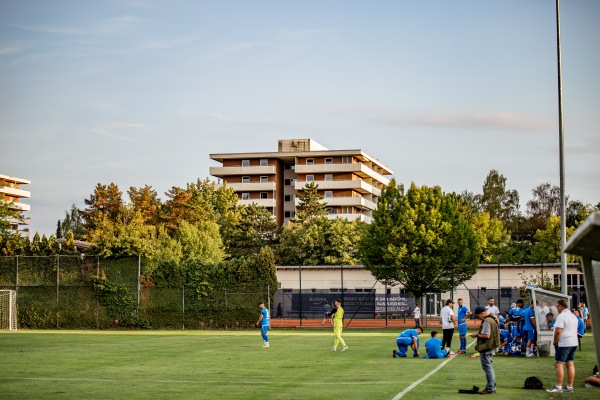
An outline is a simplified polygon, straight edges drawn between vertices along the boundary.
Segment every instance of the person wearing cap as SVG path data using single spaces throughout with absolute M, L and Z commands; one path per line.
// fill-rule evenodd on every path
M 476 350 L 480 353 L 481 364 L 487 380 L 486 387 L 480 394 L 496 394 L 496 382 L 492 359 L 500 343 L 500 336 L 499 323 L 497 317 L 489 311 L 483 306 L 477 306 L 474 312 L 476 318 L 482 321 L 479 332 L 469 335 L 477 340 Z
M 455 326 L 455 319 L 453 309 L 453 301 L 450 299 L 446 301 L 446 306 L 442 308 L 440 315 L 441 315 L 441 320 L 443 332 L 442 345 L 443 348 L 447 347 L 451 348 L 452 337 L 453 337 Z

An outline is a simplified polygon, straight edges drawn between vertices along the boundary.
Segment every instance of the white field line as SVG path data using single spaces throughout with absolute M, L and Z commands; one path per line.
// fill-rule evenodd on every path
M 437 367 L 421 378 L 413 383 L 405 389 L 397 394 L 392 400 L 398 400 L 402 398 L 402 397 L 428 378 L 429 377 L 434 374 L 451 361 L 457 357 L 453 357 L 446 360 L 439 364 Z M 476 341 L 472 341 L 466 348 L 470 347 L 477 342 Z

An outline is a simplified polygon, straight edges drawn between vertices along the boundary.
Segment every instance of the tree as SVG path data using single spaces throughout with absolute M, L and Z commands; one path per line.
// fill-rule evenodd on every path
M 102 217 L 106 217 L 110 222 L 116 222 L 118 217 L 121 212 L 121 208 L 123 204 L 122 194 L 117 185 L 111 182 L 109 185 L 105 185 L 98 183 L 95 188 L 89 199 L 83 199 L 87 207 L 83 213 L 85 223 L 85 227 L 89 230 L 95 229 L 102 220 Z
M 432 188 L 426 186 L 418 187 L 413 183 L 405 194 L 403 186 L 392 180 L 387 188 L 382 191 L 374 217 L 374 222 L 367 227 L 360 243 L 361 255 L 366 268 L 379 280 L 389 284 L 401 284 L 417 298 L 429 292 L 445 292 L 465 281 L 475 274 L 479 259 L 480 251 L 477 245 L 477 239 L 470 225 L 457 211 L 455 202 L 437 186 Z
M 136 255 L 151 256 L 154 248 L 155 227 L 145 224 L 143 217 L 139 211 L 135 211 L 131 206 L 123 207 L 121 214 L 113 221 L 106 215 L 100 214 L 95 218 L 96 229 L 88 231 L 88 240 L 94 244 L 93 251 L 98 254 L 104 257 L 115 256 L 115 257 Z
M 141 188 L 130 187 L 128 194 L 134 209 L 135 210 L 140 212 L 145 223 L 151 225 L 156 225 L 159 220 L 159 214 L 162 203 L 158 197 L 158 193 L 150 186 L 146 185 Z
M 358 244 L 367 225 L 360 221 L 349 221 L 346 219 L 336 218 L 327 221 L 324 234 L 325 249 L 324 254 L 324 265 L 355 265 L 359 263 L 359 253 Z
M 489 213 L 485 212 L 475 214 L 471 219 L 470 223 L 477 238 L 478 246 L 481 251 L 481 256 L 480 261 L 483 263 L 499 263 L 508 261 L 510 245 L 511 241 L 510 236 L 502 223 L 499 219 L 490 217 Z
M 210 221 L 202 221 L 194 225 L 186 221 L 181 221 L 179 226 L 174 234 L 174 238 L 182 245 L 182 260 L 197 259 L 204 263 L 218 262 L 223 260 L 226 256 L 220 234 L 218 225 L 214 222 Z
M 286 227 L 282 229 L 279 239 L 280 243 L 277 249 L 277 254 L 280 265 L 321 265 L 325 264 L 325 253 L 326 243 L 325 234 L 329 221 L 324 217 L 314 218 L 311 222 L 290 221 Z
M 303 193 L 298 195 L 299 203 L 296 208 L 297 210 L 296 220 L 303 222 L 311 222 L 315 219 L 321 217 L 327 217 L 328 213 L 327 213 L 325 204 L 321 203 L 323 196 L 319 195 L 318 190 L 318 185 L 312 182 L 306 184 L 303 190 Z
M 57 228 L 57 237 L 65 237 L 70 230 L 73 234 L 75 239 L 79 240 L 83 238 L 85 234 L 84 215 L 82 211 L 77 208 L 75 204 L 72 204 L 71 209 L 65 212 L 65 218 L 61 221 L 59 221 L 60 225 L 60 236 Z
M 5 199 L 0 199 L 0 235 L 8 235 L 14 233 L 11 227 L 15 222 L 20 222 L 24 217 L 17 211 L 9 209 L 9 203 L 3 200 Z
M 546 224 L 551 214 L 560 215 L 560 188 L 557 186 L 553 186 L 548 182 L 539 185 L 532 190 L 533 198 L 527 202 L 527 212 L 534 230 L 535 231 L 543 228 Z M 568 196 L 565 196 L 565 204 L 568 204 Z
M 519 196 L 517 190 L 507 190 L 506 185 L 506 178 L 495 170 L 491 170 L 485 180 L 483 186 L 483 193 L 477 197 L 481 211 L 489 212 L 490 218 L 496 218 L 503 222 L 506 226 L 510 228 L 512 220 L 519 215 Z
M 537 240 L 532 249 L 532 263 L 561 263 L 560 218 L 553 214 L 550 214 L 545 229 L 536 231 L 535 238 Z M 576 229 L 573 227 L 568 227 L 566 231 L 567 241 Z M 567 255 L 567 262 L 574 262 L 578 257 L 568 254 Z
M 273 246 L 276 237 L 277 225 L 267 208 L 253 204 L 246 206 L 239 206 L 239 220 L 235 223 L 228 226 L 228 230 L 221 226 L 222 235 L 225 246 L 230 257 L 245 257 L 256 254 L 265 246 Z M 222 234 L 225 230 L 226 234 Z

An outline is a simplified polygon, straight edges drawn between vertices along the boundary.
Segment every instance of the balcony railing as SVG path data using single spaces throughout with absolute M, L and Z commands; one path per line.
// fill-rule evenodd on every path
M 272 208 L 276 206 L 276 204 L 275 199 L 249 199 L 247 200 L 238 200 L 238 204 L 248 206 L 254 203 L 258 205 L 263 207 Z
M 320 200 L 321 203 L 331 206 L 351 206 L 369 209 L 372 210 L 377 210 L 377 205 L 373 201 L 360 197 L 331 197 Z M 300 203 L 299 198 L 295 198 L 295 204 L 297 207 Z
M 227 182 L 227 187 L 233 188 L 237 192 L 263 191 L 271 191 L 275 190 L 275 182 L 259 183 L 231 183 Z
M 30 198 L 30 191 L 14 188 L 7 186 L 0 186 L 0 192 L 12 197 L 23 198 Z
M 357 220 L 370 224 L 373 220 L 373 218 L 367 215 L 354 213 L 356 214 L 328 214 L 328 219 L 333 219 L 338 218 L 347 219 L 350 221 Z
M 270 165 L 268 166 L 261 166 L 239 167 L 210 167 L 210 175 L 218 177 L 228 176 L 247 175 L 270 175 L 275 174 L 275 166 Z
M 353 163 L 351 164 L 324 164 L 302 165 L 296 164 L 295 171 L 298 174 L 336 173 L 353 172 L 364 176 L 368 176 L 378 181 L 387 186 L 389 184 L 389 180 L 382 175 L 376 172 L 369 167 L 361 163 Z
M 355 190 L 362 193 L 370 193 L 377 196 L 381 196 L 381 190 L 361 180 L 332 180 L 330 181 L 314 181 L 315 184 L 318 185 L 319 190 L 351 189 Z M 295 190 L 303 190 L 306 184 L 311 182 L 301 181 L 295 181 Z

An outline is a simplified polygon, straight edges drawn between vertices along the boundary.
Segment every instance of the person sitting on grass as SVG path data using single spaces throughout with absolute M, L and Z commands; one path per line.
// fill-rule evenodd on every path
M 505 328 L 504 324 L 500 324 L 500 340 L 501 342 L 497 351 L 502 353 L 505 355 L 509 355 L 511 351 L 511 348 L 513 343 L 513 339 L 510 333 L 507 329 L 503 329 Z
M 393 351 L 393 357 L 405 357 L 409 346 L 413 349 L 413 357 L 419 357 L 418 349 L 420 344 L 420 341 L 418 335 L 424 332 L 422 327 L 417 327 L 413 329 L 408 329 L 402 332 L 398 337 L 396 342 L 398 349 Z
M 433 359 L 440 358 L 451 357 L 451 353 L 450 348 L 442 348 L 442 341 L 438 337 L 438 331 L 432 331 L 430 339 L 426 341 L 425 346 L 427 354 L 423 357 Z

